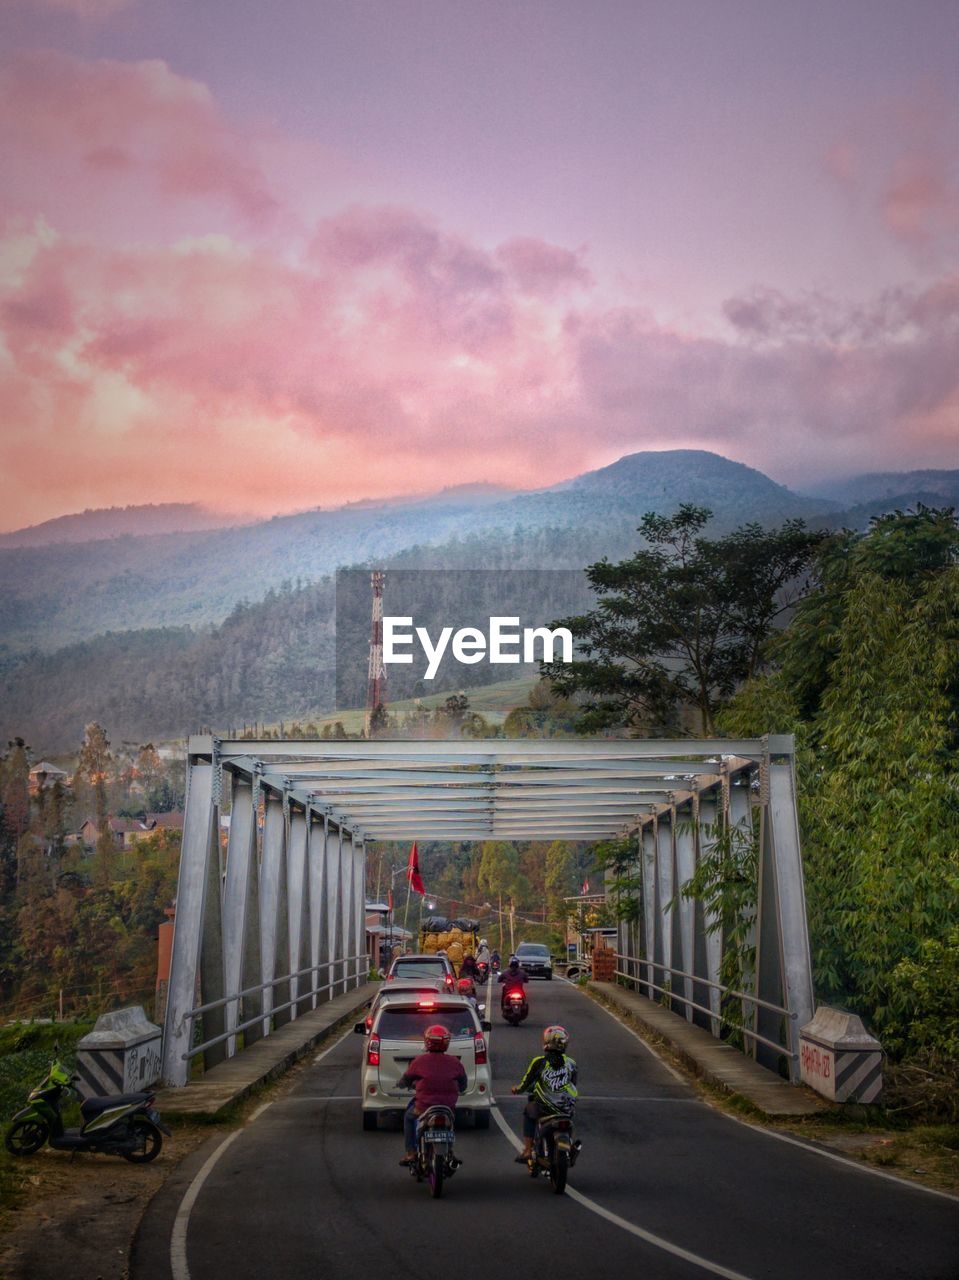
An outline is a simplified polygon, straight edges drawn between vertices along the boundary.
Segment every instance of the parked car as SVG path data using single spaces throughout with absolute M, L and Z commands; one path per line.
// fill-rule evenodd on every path
M 438 976 L 450 991 L 455 987 L 456 977 L 452 964 L 447 956 L 438 954 L 417 954 L 397 957 L 392 963 L 385 982 L 391 983 L 399 979 L 414 980 L 430 976 Z
M 364 1130 L 375 1130 L 379 1114 L 401 1115 L 414 1093 L 399 1089 L 397 1083 L 414 1057 L 424 1052 L 423 1035 L 428 1027 L 438 1023 L 447 1027 L 451 1034 L 450 1053 L 463 1063 L 468 1083 L 456 1107 L 457 1116 L 472 1115 L 475 1128 L 488 1129 L 491 1115 L 491 1073 L 485 1032 L 490 1030 L 489 1022 L 481 1022 L 473 1002 L 455 994 L 392 996 L 385 992 L 365 1042 L 361 1070 L 362 1117 Z M 355 1033 L 366 1035 L 367 1029 L 365 1021 L 355 1024 Z
M 515 953 L 523 969 L 532 977 L 543 977 L 551 981 L 553 974 L 552 959 L 548 947 L 542 944 L 535 943 L 521 942 Z

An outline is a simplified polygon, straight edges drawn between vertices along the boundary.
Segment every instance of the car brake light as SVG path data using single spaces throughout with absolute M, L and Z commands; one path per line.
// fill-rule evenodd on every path
M 367 1064 L 371 1066 L 380 1066 L 380 1041 L 378 1037 L 371 1037 L 369 1042 L 367 1054 Z
M 435 1001 L 418 1001 L 418 1007 L 422 1009 L 427 1009 L 431 1010 L 435 1008 Z
M 450 975 L 445 975 L 445 982 L 448 988 L 452 988 L 454 984 L 453 979 Z
M 479 1034 L 474 1036 L 475 1065 L 482 1065 L 487 1063 L 487 1047 L 483 1035 Z

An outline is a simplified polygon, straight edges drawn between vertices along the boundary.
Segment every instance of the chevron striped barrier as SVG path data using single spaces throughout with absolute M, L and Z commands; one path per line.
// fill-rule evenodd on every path
M 876 1103 L 882 1091 L 882 1065 L 883 1053 L 880 1043 L 867 1032 L 858 1016 L 821 1005 L 812 1020 L 800 1029 L 800 1068 L 802 1081 L 822 1095 L 836 1102 Z
M 148 1089 L 159 1080 L 161 1065 L 161 1029 L 149 1022 L 141 1006 L 132 1006 L 102 1015 L 98 1018 L 93 1030 L 80 1040 L 77 1047 L 77 1073 L 80 1077 L 79 1090 L 84 1097 L 108 1095 L 141 1091 Z

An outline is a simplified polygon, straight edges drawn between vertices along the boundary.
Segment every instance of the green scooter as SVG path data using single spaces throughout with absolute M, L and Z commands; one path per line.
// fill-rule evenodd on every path
M 153 1106 L 155 1094 L 145 1092 L 82 1099 L 75 1083 L 80 1077 L 72 1074 L 56 1060 L 44 1081 L 29 1093 L 28 1105 L 16 1114 L 4 1137 L 6 1149 L 13 1155 L 26 1156 L 37 1152 L 47 1142 L 54 1149 L 119 1155 L 131 1163 L 146 1163 L 156 1158 L 162 1149 L 163 1135 L 172 1136 Z M 61 1112 L 70 1095 L 79 1098 L 82 1124 L 79 1128 L 64 1128 Z

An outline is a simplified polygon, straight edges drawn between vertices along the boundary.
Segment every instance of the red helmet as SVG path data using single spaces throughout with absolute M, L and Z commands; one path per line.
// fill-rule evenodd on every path
M 424 1043 L 427 1050 L 431 1052 L 444 1052 L 448 1049 L 451 1039 L 450 1031 L 438 1023 L 427 1028 L 424 1033 Z
M 464 996 L 471 997 L 475 996 L 475 986 L 471 978 L 465 977 L 459 979 L 457 983 L 457 991 Z

